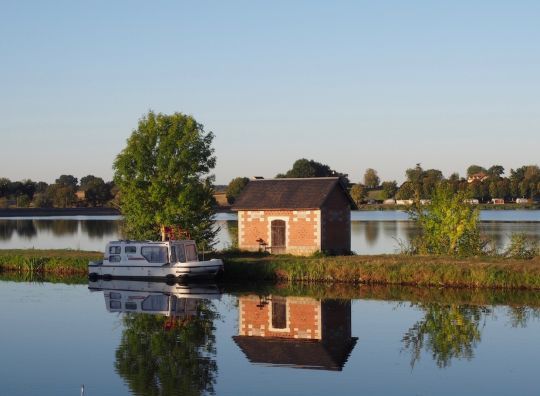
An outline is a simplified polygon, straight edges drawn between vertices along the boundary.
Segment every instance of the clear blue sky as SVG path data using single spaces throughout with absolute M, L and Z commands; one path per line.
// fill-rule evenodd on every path
M 296 158 L 313 158 L 349 175 L 354 182 L 360 180 L 367 166 L 377 169 L 381 178 L 403 180 L 403 170 L 420 161 L 425 168 L 437 167 L 447 175 L 454 170 L 463 175 L 468 164 L 502 164 L 507 169 L 540 161 L 540 1 L 299 1 L 267 2 L 91 1 L 12 1 L 0 1 L 0 176 L 16 179 L 28 178 L 50 182 L 64 172 L 80 177 L 91 173 L 110 180 L 112 162 L 139 119 L 148 109 L 166 113 L 177 111 L 191 114 L 216 135 L 214 143 L 218 162 L 215 172 L 218 183 L 227 183 L 232 177 L 258 175 L 269 177 L 287 170 Z

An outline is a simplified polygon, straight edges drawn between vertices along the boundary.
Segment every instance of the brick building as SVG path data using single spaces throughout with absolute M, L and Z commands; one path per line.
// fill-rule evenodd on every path
M 338 177 L 329 178 L 275 179 L 260 179 L 250 181 L 231 209 L 238 212 L 238 243 L 240 249 L 253 251 L 266 250 L 272 253 L 306 255 L 319 251 L 337 254 L 349 253 L 351 249 L 351 233 L 350 210 L 356 206 Z
M 331 370 L 342 370 L 357 341 L 356 337 L 351 337 L 351 303 L 347 300 L 318 300 L 306 297 L 292 297 L 270 296 L 263 298 L 253 295 L 239 297 L 239 335 L 232 338 L 250 361 L 254 363 L 303 368 Z

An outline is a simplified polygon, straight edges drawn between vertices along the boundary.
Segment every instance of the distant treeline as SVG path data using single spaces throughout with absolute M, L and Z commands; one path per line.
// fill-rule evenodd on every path
M 71 175 L 62 175 L 52 184 L 48 184 L 42 181 L 36 182 L 29 179 L 18 181 L 12 181 L 7 178 L 0 178 L 0 208 L 16 207 L 23 208 L 31 207 L 42 208 L 54 207 L 58 208 L 81 207 L 98 207 L 106 205 L 114 205 L 118 190 L 113 181 L 105 182 L 102 178 L 90 175 L 84 177 L 79 180 L 75 177 Z
M 350 188 L 351 195 L 358 205 L 371 200 L 380 201 L 388 199 L 406 200 L 413 199 L 431 199 L 437 185 L 444 183 L 449 185 L 454 192 L 464 191 L 470 199 L 477 199 L 480 203 L 489 201 L 493 199 L 500 199 L 506 202 L 514 202 L 519 199 L 535 201 L 540 200 L 540 168 L 536 165 L 526 165 L 510 170 L 509 174 L 505 177 L 505 168 L 500 165 L 494 165 L 488 168 L 477 165 L 468 166 L 466 177 L 462 177 L 457 173 L 452 173 L 447 179 L 439 169 L 425 169 L 419 164 L 405 171 L 406 181 L 399 185 L 395 180 L 381 181 L 376 170 L 369 168 L 365 171 L 362 182 L 352 183 L 348 175 L 332 169 L 329 165 L 323 164 L 314 160 L 298 159 L 287 172 L 276 175 L 277 178 L 340 177 L 345 185 Z M 232 204 L 249 180 L 245 177 L 238 177 L 230 181 L 227 190 L 227 200 Z

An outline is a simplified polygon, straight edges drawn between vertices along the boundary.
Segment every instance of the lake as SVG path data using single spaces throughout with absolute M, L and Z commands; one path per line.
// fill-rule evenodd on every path
M 102 251 L 107 241 L 121 238 L 121 218 L 117 216 L 87 217 L 79 216 L 77 217 L 41 218 L 8 218 L 0 219 L 0 249 L 20 248 L 53 249 L 65 248 L 96 251 Z M 352 224 L 351 249 L 359 254 L 373 254 L 394 253 L 399 251 L 400 243 L 406 243 L 418 232 L 408 219 L 407 214 L 401 211 L 354 211 L 351 216 Z M 536 241 L 540 241 L 540 210 L 492 210 L 482 211 L 480 217 L 481 221 L 480 228 L 483 235 L 492 240 L 500 249 L 508 243 L 511 233 L 524 233 Z M 220 227 L 217 248 L 221 249 L 230 246 L 233 236 L 236 232 L 236 214 L 220 213 L 216 217 L 216 225 Z
M 47 396 L 80 395 L 82 384 L 86 396 L 123 395 L 330 395 L 480 395 L 538 395 L 536 359 L 540 356 L 540 298 L 537 292 L 508 292 L 361 286 L 310 287 L 305 285 L 261 285 L 257 288 L 209 285 L 170 286 L 160 283 L 116 281 L 75 284 L 25 282 L 6 273 L 0 280 L 0 310 L 2 314 L 0 367 L 0 394 L 12 396 L 34 395 Z

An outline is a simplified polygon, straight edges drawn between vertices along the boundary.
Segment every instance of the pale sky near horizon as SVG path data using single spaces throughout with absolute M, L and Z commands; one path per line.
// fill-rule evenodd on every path
M 227 184 L 233 176 L 273 176 L 290 168 L 294 160 L 303 157 L 323 162 L 359 181 L 368 166 L 377 169 L 382 180 L 404 180 L 404 170 L 420 162 L 424 168 L 440 168 L 446 176 L 455 171 L 463 175 L 468 164 L 502 165 L 507 169 L 540 162 L 540 1 L 275 1 L 188 2 L 170 1 L 0 1 L 0 177 L 52 181 L 61 174 L 72 174 L 79 178 L 90 173 L 111 180 L 112 163 L 141 116 L 150 109 L 167 114 L 176 111 L 191 114 L 215 134 L 214 145 L 218 161 L 215 173 L 218 184 Z

